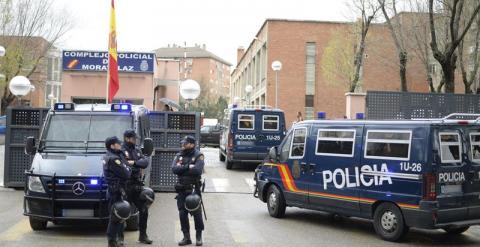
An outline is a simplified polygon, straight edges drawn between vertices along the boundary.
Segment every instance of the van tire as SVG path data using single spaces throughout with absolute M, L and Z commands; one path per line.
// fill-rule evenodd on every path
M 266 202 L 267 200 L 267 206 L 270 216 L 274 217 L 275 218 L 283 218 L 285 215 L 286 208 L 286 204 L 285 199 L 283 194 L 280 190 L 276 185 L 272 185 L 268 188 Z
M 465 226 L 461 227 L 448 227 L 442 228 L 443 230 L 449 234 L 454 235 L 458 235 L 463 233 L 469 229 L 469 226 Z
M 39 231 L 44 230 L 48 227 L 47 226 L 48 221 L 35 218 L 31 216 L 29 216 L 29 221 L 31 228 L 35 231 Z
M 223 155 L 221 150 L 219 150 L 219 160 L 222 162 L 226 161 L 225 160 L 225 156 Z
M 136 214 L 129 217 L 126 221 L 126 225 L 125 230 L 128 231 L 135 231 L 139 230 L 139 212 L 136 213 Z
M 408 228 L 405 223 L 403 215 L 400 209 L 393 203 L 386 202 L 379 205 L 376 209 L 374 213 L 373 225 L 376 232 L 383 240 L 395 242 L 398 241 L 405 236 L 409 229 Z
M 234 162 L 233 161 L 229 161 L 227 158 L 226 163 L 226 168 L 227 170 L 231 170 L 233 168 Z

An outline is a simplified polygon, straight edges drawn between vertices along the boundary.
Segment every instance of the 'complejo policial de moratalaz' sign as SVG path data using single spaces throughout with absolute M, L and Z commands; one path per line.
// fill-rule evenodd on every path
M 91 71 L 100 72 L 108 70 L 108 52 L 92 51 L 71 51 L 63 51 L 62 57 L 63 63 L 63 71 Z M 154 61 L 155 53 L 122 52 L 118 52 L 118 68 L 119 72 L 128 72 L 153 73 L 154 65 Z

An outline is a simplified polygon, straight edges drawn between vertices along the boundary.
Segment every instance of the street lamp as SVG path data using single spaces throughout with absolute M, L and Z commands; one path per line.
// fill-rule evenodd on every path
M 31 84 L 29 80 L 29 79 L 24 76 L 16 76 L 10 81 L 9 85 L 9 89 L 11 93 L 17 97 L 17 98 L 18 103 L 21 97 L 27 95 L 34 88 Z
M 245 91 L 247 96 L 248 103 L 247 105 L 251 104 L 250 103 L 250 95 L 253 90 L 253 86 L 252 85 L 248 85 L 245 87 Z
M 6 52 L 5 48 L 2 46 L 0 46 L 0 57 L 1 57 L 5 56 Z
M 280 61 L 276 60 L 277 61 L 272 62 L 271 66 L 274 71 L 275 71 L 275 108 L 278 108 L 278 73 L 282 68 L 282 63 Z
M 181 95 L 187 102 L 185 106 L 186 111 L 188 106 L 191 101 L 197 99 L 200 94 L 201 90 L 200 86 L 197 81 L 190 79 L 186 79 L 188 80 L 183 81 L 180 86 L 180 93 Z

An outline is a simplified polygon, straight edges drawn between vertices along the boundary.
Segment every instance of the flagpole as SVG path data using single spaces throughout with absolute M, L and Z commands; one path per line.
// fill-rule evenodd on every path
M 109 95 L 109 89 L 110 73 L 110 69 L 109 71 L 110 65 L 110 57 L 109 52 L 107 53 L 108 57 L 108 62 L 107 73 L 106 90 L 106 97 L 105 101 L 107 101 L 104 103 L 108 104 L 109 102 L 108 103 Z

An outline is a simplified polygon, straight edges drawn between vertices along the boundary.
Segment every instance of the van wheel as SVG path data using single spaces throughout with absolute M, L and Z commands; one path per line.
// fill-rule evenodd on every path
M 229 161 L 227 158 L 226 163 L 226 168 L 227 170 L 231 170 L 233 168 L 234 162 L 233 161 Z
M 381 203 L 376 209 L 374 215 L 374 220 L 373 224 L 376 232 L 381 238 L 385 240 L 394 242 L 399 240 L 407 234 L 408 228 L 405 224 L 402 212 L 397 206 L 391 203 Z
M 270 216 L 277 218 L 282 218 L 285 216 L 286 206 L 285 200 L 282 192 L 275 185 L 271 185 L 273 186 L 270 186 L 267 192 L 267 205 Z
M 222 163 L 223 162 L 225 161 L 225 157 L 219 149 L 219 159 Z
M 456 235 L 458 235 L 463 233 L 469 229 L 469 226 L 466 226 L 462 227 L 449 227 L 441 228 L 449 234 Z
M 31 215 L 29 218 L 29 222 L 32 229 L 35 231 L 45 230 L 47 227 L 47 221 L 32 217 Z
M 125 230 L 128 231 L 135 231 L 139 230 L 139 213 L 138 213 L 134 215 L 133 215 L 126 220 L 126 225 Z

